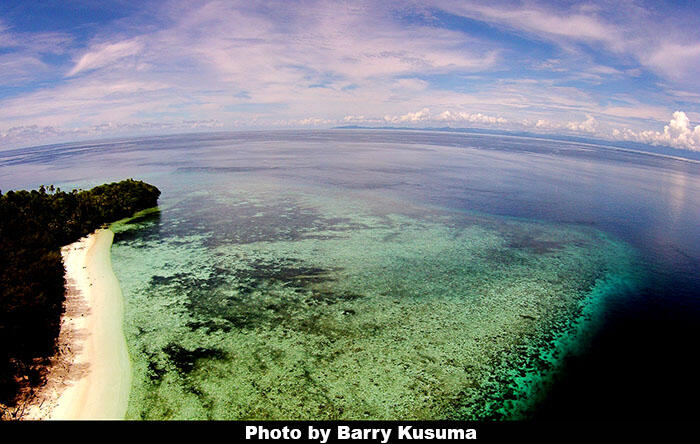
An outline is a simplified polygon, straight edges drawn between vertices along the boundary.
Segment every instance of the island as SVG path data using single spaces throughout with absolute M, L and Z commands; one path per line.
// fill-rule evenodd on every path
M 109 291 L 119 291 L 109 261 L 109 249 L 114 235 L 105 225 L 130 216 L 137 212 L 156 206 L 160 192 L 157 187 L 141 181 L 129 179 L 84 190 L 61 191 L 53 186 L 42 186 L 37 190 L 0 192 L 0 417 L 4 419 L 37 418 L 37 414 L 29 415 L 27 408 L 48 383 L 48 374 L 67 364 L 57 357 L 65 354 L 85 366 L 86 354 L 102 353 L 108 341 L 124 343 L 123 336 L 114 338 L 104 333 L 105 324 L 120 322 L 121 316 L 111 316 L 110 310 L 119 310 L 121 297 L 109 299 Z M 74 336 L 79 329 L 95 329 L 89 344 L 74 347 L 59 338 L 68 331 Z M 120 368 L 97 368 L 92 371 L 123 372 Z M 126 348 L 117 344 L 111 348 L 126 353 Z M 70 384 L 70 390 L 80 390 L 79 384 Z M 77 368 L 63 369 L 65 373 L 75 373 Z M 89 299 L 98 294 L 102 298 L 98 301 Z

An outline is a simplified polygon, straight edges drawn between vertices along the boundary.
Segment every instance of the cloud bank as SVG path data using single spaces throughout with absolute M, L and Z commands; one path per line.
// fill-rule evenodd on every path
M 700 124 L 693 127 L 686 113 L 682 111 L 676 111 L 668 124 L 664 126 L 663 132 L 650 130 L 637 132 L 627 129 L 620 130 L 616 129 L 613 130 L 613 137 L 620 140 L 625 140 L 654 145 L 670 146 L 672 147 L 696 151 L 700 151 Z

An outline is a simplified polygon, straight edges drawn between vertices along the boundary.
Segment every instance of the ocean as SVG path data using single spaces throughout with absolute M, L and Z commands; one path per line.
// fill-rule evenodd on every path
M 699 395 L 692 363 L 700 326 L 700 163 L 582 143 L 507 136 L 392 130 L 328 130 L 234 132 L 137 138 L 65 144 L 0 152 L 0 190 L 35 188 L 42 184 L 83 188 L 132 177 L 161 188 L 159 208 L 113 226 L 112 264 L 125 298 L 125 332 L 132 364 L 132 384 L 127 419 L 684 419 L 696 414 L 691 402 Z

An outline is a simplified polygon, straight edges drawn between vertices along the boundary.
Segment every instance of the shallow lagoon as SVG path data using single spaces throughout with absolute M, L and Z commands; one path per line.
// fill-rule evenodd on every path
M 215 183 L 202 184 L 200 172 L 176 172 L 182 198 L 163 202 L 166 223 L 157 212 L 118 227 L 112 260 L 127 302 L 126 333 L 135 372 L 127 417 L 150 419 L 440 419 L 512 418 L 525 415 L 560 364 L 560 357 L 586 339 L 603 305 L 634 290 L 641 278 L 631 247 L 591 228 L 440 210 L 390 198 L 378 190 L 347 194 L 315 186 L 296 186 L 289 180 L 259 182 L 254 173 L 225 174 Z
M 134 176 L 155 184 L 163 191 L 160 209 L 118 227 L 112 261 L 127 301 L 126 326 L 134 373 L 129 418 L 378 418 L 675 417 L 692 412 L 683 401 L 693 398 L 694 376 L 686 358 L 697 334 L 700 250 L 700 183 L 697 164 L 585 145 L 523 138 L 396 131 L 312 131 L 203 134 L 77 144 L 0 152 L 2 190 L 55 183 L 66 189 Z

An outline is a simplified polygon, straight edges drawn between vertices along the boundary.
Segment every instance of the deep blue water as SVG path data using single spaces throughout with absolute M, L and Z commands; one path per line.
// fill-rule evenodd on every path
M 350 193 L 369 190 L 439 208 L 592 226 L 636 247 L 650 275 L 644 288 L 632 297 L 610 306 L 602 327 L 585 350 L 569 358 L 550 394 L 537 410 L 536 417 L 564 419 L 599 418 L 689 418 L 695 414 L 694 401 L 698 395 L 694 362 L 700 330 L 700 163 L 581 144 L 527 138 L 406 131 L 329 130 L 197 134 L 57 145 L 0 152 L 0 190 L 30 188 L 52 183 L 67 189 L 73 186 L 84 187 L 132 176 L 158 185 L 166 195 L 176 189 L 167 178 L 177 171 L 206 174 L 250 174 L 279 181 L 292 180 Z

